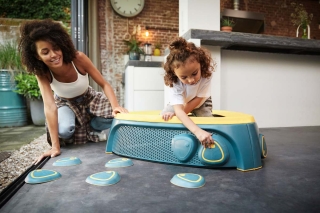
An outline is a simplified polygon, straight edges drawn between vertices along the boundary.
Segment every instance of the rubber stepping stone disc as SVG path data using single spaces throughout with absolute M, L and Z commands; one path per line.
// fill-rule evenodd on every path
M 41 169 L 37 170 L 34 170 L 29 173 L 25 179 L 25 182 L 31 184 L 35 184 L 47 182 L 55 180 L 61 177 L 61 174 L 58 172 L 51 170 L 46 170 Z
M 91 175 L 87 177 L 86 182 L 93 185 L 104 186 L 112 185 L 118 183 L 120 180 L 121 179 L 119 174 L 117 172 L 113 171 L 103 171 L 105 172 L 96 173 Z
M 67 158 L 63 158 L 56 160 L 53 164 L 53 166 L 71 166 L 81 164 L 82 162 L 79 158 L 75 157 L 65 157 Z
M 132 166 L 133 164 L 132 160 L 127 158 L 117 158 L 112 160 L 111 160 L 106 163 L 105 166 L 106 167 L 112 168 L 125 167 Z
M 181 187 L 188 188 L 199 188 L 205 185 L 205 180 L 203 176 L 197 174 L 189 173 L 181 173 L 173 176 L 173 178 L 169 181 L 173 184 Z

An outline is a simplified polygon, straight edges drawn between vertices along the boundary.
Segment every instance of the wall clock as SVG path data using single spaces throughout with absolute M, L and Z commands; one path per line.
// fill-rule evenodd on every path
M 111 5 L 115 12 L 122 16 L 127 17 L 133 17 L 139 14 L 143 9 L 144 8 L 145 0 L 109 0 L 111 1 Z

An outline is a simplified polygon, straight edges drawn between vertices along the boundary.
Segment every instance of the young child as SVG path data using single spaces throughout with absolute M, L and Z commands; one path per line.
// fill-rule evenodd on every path
M 197 47 L 191 42 L 187 42 L 184 38 L 179 38 L 169 45 L 170 53 L 167 57 L 164 67 L 165 71 L 164 81 L 166 86 L 169 86 L 169 103 L 165 109 L 161 113 L 163 120 L 167 121 L 176 115 L 181 122 L 195 135 L 204 147 L 210 147 L 214 142 L 210 133 L 200 128 L 188 117 L 188 113 L 192 113 L 194 116 L 201 117 L 212 117 L 211 84 L 212 73 L 214 70 L 214 63 L 211 57 L 210 53 L 199 47 Z

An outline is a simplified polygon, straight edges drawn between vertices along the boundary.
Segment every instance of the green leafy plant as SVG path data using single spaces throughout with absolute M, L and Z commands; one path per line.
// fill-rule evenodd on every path
M 125 41 L 126 45 L 127 43 L 128 49 L 127 53 L 134 52 L 141 54 L 144 54 L 144 51 L 140 48 L 141 42 L 139 41 L 134 37 L 132 38 L 131 39 L 127 41 L 126 39 Z
M 70 16 L 71 0 L 52 0 L 48 1 L 42 0 L 9 0 L 11 1 L 5 0 L 0 0 L 0 17 L 5 18 L 33 19 L 42 19 L 51 18 L 54 20 L 59 20 L 67 22 L 70 21 Z
M 17 49 L 17 43 L 12 41 L 7 41 L 3 44 L 0 44 L 0 69 L 4 69 L 6 70 L 13 71 L 11 70 L 19 71 L 23 70 L 23 67 L 21 63 L 21 59 Z
M 138 41 L 137 36 L 138 34 L 139 36 L 141 32 L 141 28 L 140 25 L 136 25 L 138 26 L 134 26 L 132 34 L 130 35 L 130 39 L 124 40 L 124 41 L 128 47 L 127 54 L 131 53 L 129 52 L 134 52 L 140 54 L 144 54 L 144 52 L 140 47 L 140 46 L 142 42 Z
M 221 24 L 222 28 L 224 26 L 234 27 L 236 23 L 235 23 L 233 19 L 227 18 L 222 18 L 221 20 Z
M 313 17 L 313 15 L 312 13 L 308 14 L 308 13 L 304 7 L 303 4 L 297 4 L 294 2 L 292 2 L 291 5 L 294 9 L 294 13 L 291 13 L 291 22 L 292 22 L 294 26 L 299 26 L 300 24 L 302 28 L 306 29 L 308 24 L 309 25 L 310 24 Z
M 14 91 L 19 94 L 20 94 L 29 99 L 40 99 L 42 98 L 41 94 L 36 77 L 34 75 L 23 73 L 19 73 L 19 74 L 15 76 L 16 85 L 17 89 Z
M 155 49 L 159 49 L 160 50 L 162 46 L 160 42 L 156 42 L 155 47 Z

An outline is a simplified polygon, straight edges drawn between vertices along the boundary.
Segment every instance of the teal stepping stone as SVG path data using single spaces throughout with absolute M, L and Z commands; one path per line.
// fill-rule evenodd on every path
M 79 158 L 75 157 L 65 157 L 67 158 L 63 158 L 56 160 L 53 164 L 53 166 L 71 166 L 81 164 L 82 162 Z
M 61 175 L 60 173 L 55 171 L 49 170 L 37 169 L 39 170 L 34 170 L 29 173 L 25 179 L 25 182 L 31 184 L 35 184 L 47 182 L 55 180 L 61 177 Z
M 86 182 L 93 185 L 104 186 L 112 185 L 118 183 L 120 180 L 121 179 L 119 174 L 117 172 L 113 171 L 106 171 L 104 172 L 96 173 L 87 177 Z
M 205 185 L 205 179 L 201 175 L 190 173 L 182 173 L 174 175 L 170 182 L 175 185 L 186 188 L 199 188 Z
M 111 160 L 106 163 L 105 166 L 106 167 L 112 168 L 125 167 L 132 166 L 133 164 L 132 160 L 127 158 L 117 158 L 112 160 Z

